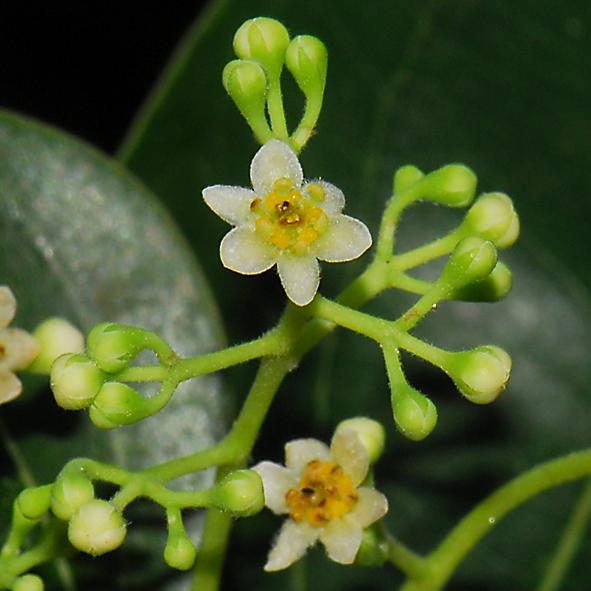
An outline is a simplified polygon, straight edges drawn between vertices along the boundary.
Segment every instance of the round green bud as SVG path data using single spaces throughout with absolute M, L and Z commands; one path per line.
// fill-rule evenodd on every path
M 480 196 L 468 212 L 460 228 L 460 232 L 466 235 L 476 234 L 492 242 L 499 248 L 506 248 L 512 245 L 518 238 L 520 229 L 519 218 L 514 208 L 512 200 L 506 195 L 502 193 L 488 193 Z
M 470 236 L 460 241 L 457 245 L 444 268 L 439 281 L 455 288 L 462 287 L 466 285 L 483 279 L 491 273 L 497 263 L 497 252 L 493 243 L 476 236 Z
M 246 104 L 254 103 L 264 106 L 267 89 L 267 82 L 264 70 L 257 62 L 246 60 L 233 60 L 226 65 L 223 71 L 222 80 L 224 88 L 237 104 L 247 103 Z
M 418 182 L 424 177 L 424 173 L 419 169 L 412 165 L 406 165 L 396 170 L 393 180 L 393 194 L 399 194 L 405 191 Z
M 358 437 L 368 454 L 371 464 L 375 463 L 383 453 L 385 444 L 385 430 L 381 423 L 366 417 L 355 417 L 343 421 L 339 423 L 336 430 L 344 429 L 348 429 L 354 432 Z
M 122 515 L 115 507 L 105 500 L 95 499 L 83 504 L 70 520 L 68 530 L 68 537 L 70 542 L 76 549 L 94 556 L 102 555 L 119 547 L 124 541 L 126 534 L 126 524 Z
M 177 535 L 169 535 L 164 552 L 164 559 L 168 566 L 175 569 L 185 571 L 191 568 L 195 562 L 196 554 L 196 549 L 194 545 L 187 535 L 178 533 Z
M 45 587 L 43 581 L 40 577 L 31 574 L 27 574 L 18 578 L 14 583 L 12 587 L 12 591 L 44 591 Z
M 459 208 L 468 206 L 474 198 L 476 190 L 477 178 L 475 174 L 466 166 L 458 164 L 450 164 L 426 175 L 422 180 L 419 186 L 417 186 L 418 198 L 438 203 L 450 207 Z
M 33 335 L 37 341 L 40 347 L 39 353 L 33 362 L 28 368 L 29 371 L 44 374 L 49 374 L 53 363 L 60 356 L 67 353 L 82 353 L 84 350 L 84 337 L 78 329 L 66 320 L 61 318 L 48 318 L 34 329 Z
M 282 68 L 286 51 L 290 41 L 288 30 L 278 21 L 264 16 L 248 20 L 241 25 L 234 36 L 233 45 L 235 53 L 239 58 L 255 60 L 261 63 L 270 75 L 278 75 Z
M 92 360 L 82 354 L 72 354 L 68 353 L 57 358 L 53 364 L 50 375 L 50 385 L 55 399 L 58 405 L 67 410 L 78 410 L 88 407 L 92 402 L 103 384 L 105 377 L 103 373 Z
M 108 373 L 116 373 L 126 368 L 139 352 L 146 348 L 146 344 L 143 331 L 135 327 L 116 323 L 102 323 L 94 327 L 89 334 L 87 340 L 87 352 L 99 368 Z
M 301 35 L 294 38 L 290 43 L 287 49 L 285 57 L 285 64 L 293 76 L 299 86 L 306 96 L 313 94 L 323 95 L 326 79 L 328 60 L 328 53 L 324 44 L 318 38 L 308 35 Z
M 509 268 L 503 263 L 499 261 L 489 275 L 483 279 L 467 285 L 455 291 L 450 295 L 453 299 L 476 302 L 494 302 L 503 299 L 510 291 L 512 287 L 512 274 Z
M 472 402 L 478 404 L 488 404 L 494 401 L 505 388 L 510 376 L 511 364 L 511 358 L 504 350 L 496 346 L 482 346 L 470 351 L 451 353 L 451 361 L 445 369 L 462 395 Z
M 83 505 L 94 499 L 94 487 L 91 481 L 81 472 L 66 472 L 57 479 L 52 489 L 51 504 L 52 512 L 59 518 L 65 521 L 69 521 L 82 505 Z
M 393 394 L 392 407 L 394 420 L 399 431 L 406 437 L 414 441 L 419 441 L 425 439 L 433 430 L 437 423 L 437 410 L 432 401 L 420 392 L 408 385 L 405 389 L 399 390 Z
M 16 499 L 16 505 L 22 516 L 30 520 L 36 521 L 42 518 L 49 509 L 50 505 L 52 490 L 52 485 L 45 485 L 40 487 L 28 488 L 20 493 Z
M 380 567 L 386 562 L 388 554 L 388 548 L 387 543 L 377 530 L 378 528 L 370 527 L 363 530 L 362 535 L 362 541 L 355 559 L 355 564 L 368 567 Z
M 146 416 L 146 408 L 149 403 L 147 399 L 142 396 L 132 388 L 126 384 L 118 382 L 105 382 L 92 403 L 89 415 L 94 424 L 101 428 L 111 428 L 134 423 Z
M 244 517 L 254 515 L 261 511 L 265 504 L 263 484 L 259 474 L 252 470 L 243 469 L 231 472 L 220 481 L 213 490 L 213 502 L 216 508 L 229 512 L 235 515 Z

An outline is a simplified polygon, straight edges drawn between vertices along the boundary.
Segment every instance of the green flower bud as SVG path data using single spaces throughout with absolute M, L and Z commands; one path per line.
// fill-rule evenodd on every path
M 53 513 L 59 518 L 65 521 L 70 520 L 75 513 L 79 510 L 81 506 L 94 499 L 94 487 L 91 481 L 81 472 L 66 472 L 59 476 L 53 487 L 51 499 L 51 508 Z
M 475 234 L 494 243 L 499 248 L 506 248 L 512 245 L 518 238 L 520 226 L 518 216 L 514 208 L 512 200 L 506 195 L 502 193 L 488 193 L 480 196 L 468 212 L 460 228 L 460 232 L 465 236 Z
M 235 35 L 233 42 L 234 51 L 239 58 L 255 60 L 262 64 L 270 75 L 277 76 L 283 67 L 285 53 L 290 42 L 288 31 L 279 21 L 269 18 L 259 17 L 247 21 L 240 26 Z
M 483 346 L 473 350 L 449 354 L 450 361 L 445 369 L 446 373 L 451 377 L 461 394 L 469 400 L 477 404 L 487 404 L 493 402 L 505 388 L 510 375 L 511 365 L 511 357 L 502 349 L 495 346 Z
M 381 423 L 365 417 L 355 417 L 343 421 L 338 424 L 337 429 L 348 429 L 354 431 L 367 451 L 371 463 L 375 463 L 383 453 L 385 442 L 385 430 Z
M 169 535 L 164 552 L 164 559 L 168 566 L 175 569 L 185 571 L 191 568 L 195 562 L 196 554 L 196 547 L 184 532 L 173 535 Z
M 102 323 L 94 327 L 88 335 L 87 344 L 87 352 L 99 368 L 108 373 L 115 373 L 124 369 L 137 355 L 141 351 L 147 347 L 145 336 L 145 331 L 136 327 L 114 323 Z
M 355 559 L 355 564 L 368 567 L 380 567 L 386 562 L 388 554 L 388 546 L 386 541 L 376 527 L 370 527 L 362 531 L 362 541 Z
M 458 164 L 450 164 L 426 175 L 422 180 L 417 190 L 420 199 L 431 201 L 450 207 L 458 208 L 465 207 L 471 203 L 474 198 L 476 190 L 477 179 L 475 175 L 468 167 Z
M 488 276 L 494 268 L 497 262 L 497 252 L 495 247 L 492 242 L 483 239 L 476 236 L 471 236 L 460 241 L 452 254 L 442 272 L 439 282 L 454 288 L 458 288 L 482 279 Z
M 396 194 L 402 193 L 418 182 L 424 177 L 424 173 L 419 169 L 412 165 L 406 165 L 396 170 L 393 180 L 393 193 Z
M 49 318 L 43 322 L 34 330 L 33 335 L 40 346 L 39 353 L 33 362 L 28 368 L 29 371 L 44 374 L 49 374 L 53 363 L 60 356 L 67 353 L 82 353 L 84 350 L 84 338 L 81 332 L 74 326 L 66 320 L 61 318 Z
M 120 426 L 134 423 L 146 416 L 146 409 L 149 404 L 149 400 L 142 396 L 132 388 L 126 384 L 118 382 L 106 382 L 102 387 L 92 403 L 89 415 L 94 424 L 99 427 L 108 429 Z
M 294 38 L 289 45 L 286 52 L 285 61 L 287 67 L 293 76 L 303 93 L 307 96 L 314 95 L 322 97 L 326 81 L 328 58 L 328 53 L 324 44 L 318 38 L 308 35 L 301 35 Z
M 499 261 L 491 273 L 485 278 L 454 291 L 451 295 L 452 299 L 476 302 L 493 302 L 501 300 L 508 294 L 512 287 L 512 274 L 508 267 L 503 263 Z
M 45 587 L 43 581 L 40 577 L 31 574 L 27 574 L 18 578 L 14 583 L 12 587 L 12 591 L 44 591 Z
M 126 524 L 122 515 L 115 507 L 105 500 L 95 499 L 81 506 L 71 519 L 68 528 L 68 537 L 71 543 L 76 549 L 94 556 L 102 555 L 119 547 L 124 541 L 126 534 Z
M 406 437 L 414 441 L 419 441 L 426 438 L 435 428 L 437 421 L 437 410 L 432 401 L 420 392 L 408 385 L 404 390 L 399 390 L 394 393 L 392 399 L 392 407 L 394 420 L 399 431 Z
M 78 410 L 88 407 L 91 403 L 103 384 L 105 378 L 103 372 L 87 356 L 80 354 L 66 354 L 57 358 L 52 367 L 50 377 L 50 385 L 55 399 L 58 405 L 67 410 Z
M 251 516 L 261 511 L 264 506 L 264 491 L 262 481 L 258 473 L 252 470 L 243 469 L 231 472 L 220 481 L 213 490 L 213 495 L 212 500 L 215 507 L 223 511 L 226 511 L 238 516 Z
M 27 488 L 20 493 L 16 499 L 16 505 L 22 516 L 29 520 L 36 521 L 42 518 L 49 509 L 52 491 L 52 485 L 39 486 L 41 487 Z

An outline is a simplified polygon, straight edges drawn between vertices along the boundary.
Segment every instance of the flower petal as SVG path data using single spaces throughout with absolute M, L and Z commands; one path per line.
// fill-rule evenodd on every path
M 269 553 L 268 560 L 264 568 L 268 572 L 280 570 L 288 567 L 304 555 L 307 549 L 317 541 L 320 533 L 320 529 L 303 523 L 298 524 L 288 518 L 284 523 L 276 540 L 273 547 Z
M 14 317 L 16 310 L 16 299 L 11 289 L 6 286 L 0 286 L 0 330 L 6 328 L 10 323 Z
M 251 216 L 250 206 L 256 195 L 252 190 L 243 187 L 220 185 L 216 185 L 205 188 L 202 192 L 203 198 L 206 203 L 217 215 L 230 224 L 235 225 L 239 225 L 248 221 Z
M 341 518 L 331 521 L 322 531 L 320 535 L 320 540 L 325 546 L 328 556 L 334 561 L 343 564 L 352 564 L 362 542 L 362 529 L 356 522 L 346 515 Z
M 255 155 L 251 163 L 250 174 L 252 185 L 257 195 L 265 195 L 271 191 L 274 182 L 281 178 L 290 178 L 297 188 L 301 185 L 303 178 L 303 172 L 296 154 L 287 144 L 279 140 L 274 139 L 269 141 L 262 146 Z
M 343 192 L 339 188 L 332 184 L 321 180 L 315 180 L 308 183 L 303 187 L 305 191 L 306 186 L 312 184 L 321 186 L 324 191 L 324 200 L 319 203 L 319 205 L 328 215 L 336 215 L 340 213 L 345 205 L 345 197 Z
M 4 353 L 0 358 L 0 369 L 11 370 L 21 370 L 26 368 L 34 359 L 38 355 L 40 348 L 39 344 L 34 337 L 24 330 L 8 328 L 0 332 L 0 343 L 4 348 Z
M 274 250 L 262 241 L 254 231 L 246 228 L 238 227 L 230 231 L 223 239 L 220 245 L 220 256 L 222 263 L 225 267 L 242 274 L 251 275 L 261 273 L 271 268 L 276 263 L 276 258 Z
M 337 430 L 332 440 L 331 445 L 330 452 L 337 464 L 339 464 L 351 479 L 354 486 L 358 486 L 366 477 L 369 467 L 369 457 L 367 451 L 354 431 L 346 428 L 342 428 Z
M 357 523 L 363 529 L 367 527 L 385 515 L 388 510 L 388 502 L 386 497 L 378 491 L 372 488 L 364 487 L 360 487 L 357 491 L 359 496 L 355 506 L 348 516 Z
M 22 390 L 22 385 L 19 379 L 11 372 L 3 370 L 0 370 L 0 404 L 4 404 L 14 399 L 19 396 Z
M 291 470 L 272 462 L 264 461 L 251 468 L 259 474 L 263 482 L 265 501 L 265 505 L 272 511 L 277 514 L 283 514 L 288 513 L 288 509 L 285 498 L 288 491 L 292 488 L 296 487 L 298 482 Z
M 286 254 L 281 254 L 277 262 L 277 266 L 280 279 L 288 298 L 294 303 L 299 306 L 304 306 L 310 303 L 313 299 L 318 289 L 320 278 L 320 271 L 318 263 L 315 257 L 311 256 L 298 256 Z
M 312 438 L 289 441 L 285 446 L 285 465 L 296 475 L 300 475 L 310 461 L 318 459 L 323 460 L 327 459 L 330 455 L 329 448 L 322 442 Z
M 330 220 L 330 226 L 324 234 L 320 236 L 314 244 L 314 253 L 321 260 L 329 262 L 343 262 L 352 260 L 360 256 L 372 245 L 372 238 L 368 229 L 364 223 L 354 218 L 344 215 L 337 215 Z

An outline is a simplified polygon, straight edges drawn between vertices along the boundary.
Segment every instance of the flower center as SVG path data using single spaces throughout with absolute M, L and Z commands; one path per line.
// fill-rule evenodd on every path
M 320 526 L 331 520 L 341 517 L 350 511 L 358 500 L 358 494 L 350 478 L 339 465 L 329 462 L 315 460 L 308 463 L 307 467 L 300 480 L 298 487 L 289 490 L 286 495 L 286 500 L 291 518 L 298 523 L 304 521 L 313 526 Z
M 317 206 L 325 199 L 324 190 L 320 184 L 314 183 L 307 185 L 304 192 L 294 187 L 293 182 L 287 178 L 279 178 L 273 185 L 272 191 L 263 197 L 256 197 L 251 203 L 250 208 L 257 216 L 255 223 L 256 232 L 267 241 L 282 250 L 286 250 L 293 254 L 307 254 L 310 246 L 328 228 L 328 218 L 322 208 Z

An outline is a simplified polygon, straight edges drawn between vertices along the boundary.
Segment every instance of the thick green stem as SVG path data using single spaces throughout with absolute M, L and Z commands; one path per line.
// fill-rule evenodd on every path
M 276 75 L 270 77 L 267 98 L 267 104 L 271 126 L 274 136 L 279 139 L 287 142 L 289 135 L 286 122 L 280 82 L 280 72 Z

